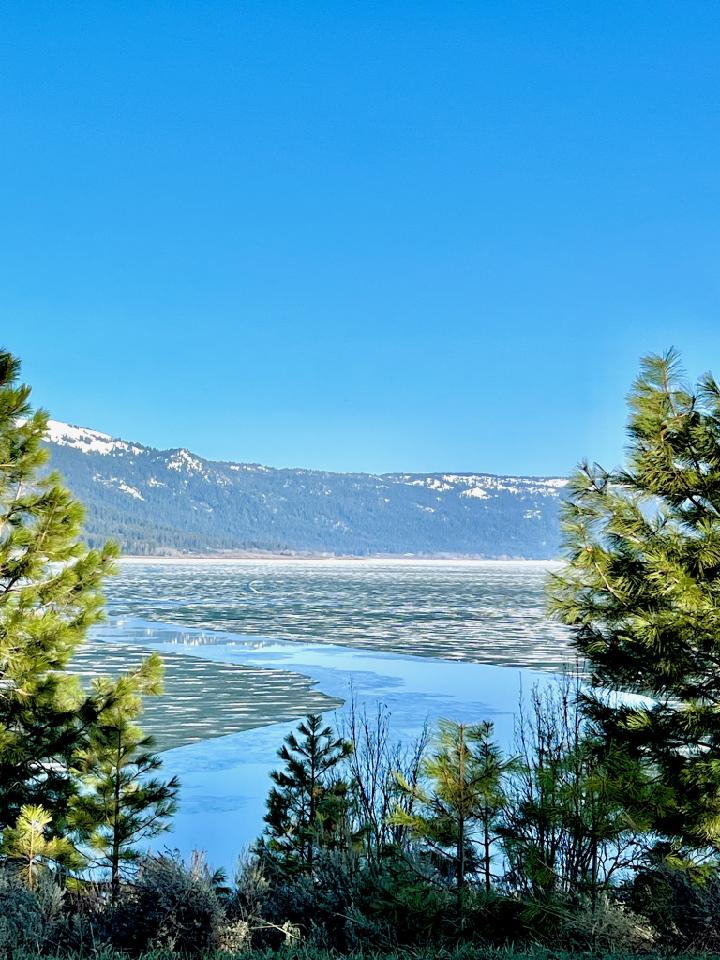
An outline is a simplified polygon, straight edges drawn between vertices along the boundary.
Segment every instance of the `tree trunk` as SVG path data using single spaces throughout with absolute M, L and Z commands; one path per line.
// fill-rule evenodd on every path
M 120 891 L 120 808 L 121 804 L 120 791 L 121 748 L 120 739 L 120 734 L 118 730 L 118 741 L 117 764 L 115 772 L 113 803 L 113 830 L 110 860 L 111 870 L 111 902 L 114 906 L 118 899 Z
M 457 903 L 461 929 L 463 925 L 463 899 L 465 879 L 465 803 L 464 788 L 465 766 L 465 744 L 464 725 L 459 725 L 459 767 L 460 795 L 457 847 L 456 853 L 457 859 Z
M 491 884 L 490 850 L 491 843 L 490 839 L 488 818 L 486 817 L 483 824 L 484 832 L 484 862 L 485 884 L 486 893 L 490 894 Z

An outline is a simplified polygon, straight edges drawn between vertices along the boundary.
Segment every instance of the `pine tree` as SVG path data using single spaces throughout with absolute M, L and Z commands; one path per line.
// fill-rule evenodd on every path
M 105 704 L 94 695 L 85 695 L 77 678 L 65 671 L 71 658 L 89 628 L 101 618 L 103 598 L 100 590 L 104 578 L 112 569 L 117 548 L 108 544 L 99 551 L 86 549 L 79 539 L 82 509 L 63 486 L 57 473 L 44 474 L 47 454 L 41 444 L 47 428 L 47 416 L 42 412 L 31 413 L 28 387 L 18 384 L 19 362 L 8 353 L 0 351 L 0 830 L 14 823 L 24 805 L 41 805 L 51 813 L 56 826 L 62 822 L 75 785 L 71 772 L 73 754 L 82 746 Z
M 440 723 L 434 751 L 422 762 L 423 783 L 412 785 L 399 776 L 399 788 L 415 802 L 412 812 L 398 806 L 393 816 L 393 822 L 406 827 L 437 857 L 450 864 L 457 892 L 459 912 L 462 916 L 463 896 L 467 875 L 481 865 L 486 888 L 490 890 L 492 848 L 498 837 L 498 818 L 503 806 L 506 781 L 514 766 L 514 760 L 503 757 L 493 738 L 493 724 L 488 722 L 470 726 L 445 720 Z M 483 853 L 478 859 L 474 838 L 479 829 Z
M 288 735 L 277 754 L 284 764 L 284 769 L 272 772 L 271 777 L 275 785 L 268 794 L 266 818 L 266 850 L 287 868 L 311 873 L 316 850 L 338 845 L 345 814 L 347 786 L 337 774 L 338 765 L 351 753 L 351 744 L 336 735 L 329 725 L 323 726 L 321 715 L 309 715 L 297 728 L 302 740 L 294 732 Z
M 513 758 L 505 757 L 499 745 L 492 739 L 493 725 L 489 721 L 478 725 L 478 737 L 474 747 L 474 758 L 477 765 L 475 785 L 478 791 L 477 818 L 480 831 L 481 863 L 486 893 L 490 893 L 492 882 L 492 863 L 494 846 L 500 838 L 500 829 L 506 802 L 506 791 L 508 779 L 517 769 L 517 761 Z
M 19 868 L 19 873 L 25 884 L 31 889 L 36 889 L 40 872 L 53 867 L 74 868 L 82 866 L 84 862 L 82 857 L 67 838 L 47 835 L 52 821 L 50 814 L 38 805 L 24 805 L 21 809 L 16 825 L 7 829 L 4 833 L 0 850 L 5 859 Z
M 606 691 L 621 691 L 623 695 L 597 692 L 588 705 L 608 745 L 638 763 L 655 785 L 653 808 L 645 809 L 657 834 L 665 837 L 671 849 L 720 848 L 720 390 L 710 373 L 703 376 L 694 389 L 684 386 L 676 352 L 646 358 L 629 397 L 627 466 L 611 471 L 584 463 L 571 482 L 563 519 L 568 564 L 551 584 L 552 608 L 573 630 L 577 647 L 589 662 L 594 683 Z
M 152 654 L 137 671 L 113 683 L 105 679 L 96 680 L 95 687 L 100 696 L 111 701 L 113 705 L 102 713 L 99 723 L 93 728 L 88 747 L 79 760 L 79 770 L 85 789 L 72 800 L 70 823 L 101 857 L 100 863 L 110 870 L 112 902 L 116 902 L 120 889 L 122 865 L 138 861 L 140 853 L 136 845 L 163 832 L 175 810 L 179 783 L 176 777 L 166 782 L 154 776 L 161 767 L 161 760 L 153 751 L 154 740 L 144 735 L 136 720 L 142 709 L 142 697 L 162 693 L 162 663 L 158 654 Z

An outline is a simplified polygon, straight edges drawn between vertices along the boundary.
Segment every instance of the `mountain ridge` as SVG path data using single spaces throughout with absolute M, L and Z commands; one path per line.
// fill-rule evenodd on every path
M 51 419 L 46 439 L 53 467 L 62 472 L 71 490 L 86 506 L 86 539 L 93 545 L 109 537 L 117 539 L 125 551 L 145 555 L 220 554 L 251 551 L 366 556 L 370 555 L 548 559 L 557 555 L 559 544 L 559 506 L 567 480 L 557 477 L 503 475 L 479 472 L 395 473 L 373 474 L 270 467 L 255 463 L 209 460 L 181 447 L 163 450 Z

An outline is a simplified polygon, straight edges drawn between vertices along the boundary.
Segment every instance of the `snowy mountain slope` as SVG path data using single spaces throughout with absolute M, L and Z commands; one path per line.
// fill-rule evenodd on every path
M 86 504 L 86 535 L 92 544 L 113 536 L 131 553 L 209 552 L 258 549 L 347 554 L 432 555 L 545 558 L 556 556 L 559 538 L 558 507 L 566 481 L 560 478 L 497 476 L 479 473 L 409 474 L 346 474 L 298 469 L 276 469 L 257 464 L 208 461 L 185 449 L 159 450 L 82 427 L 51 421 L 47 439 L 54 466 L 62 472 L 74 493 Z

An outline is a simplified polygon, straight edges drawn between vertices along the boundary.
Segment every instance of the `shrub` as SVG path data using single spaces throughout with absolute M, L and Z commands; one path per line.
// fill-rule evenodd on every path
M 168 950 L 179 953 L 194 954 L 217 947 L 224 912 L 214 880 L 201 860 L 196 857 L 189 869 L 176 855 L 160 856 L 147 856 L 141 861 L 136 883 L 124 890 L 112 918 L 112 939 L 116 946 L 138 952 L 150 949 Z
M 282 871 L 270 875 L 270 887 L 266 897 L 264 918 L 274 925 L 256 940 L 274 946 L 300 939 L 319 947 L 347 950 L 351 944 L 352 938 L 348 930 L 348 919 L 358 892 L 358 867 L 354 856 L 337 851 L 321 851 L 317 855 L 312 875 L 307 874 L 283 875 Z
M 265 914 L 269 888 L 269 883 L 265 875 L 262 860 L 255 854 L 244 853 L 238 859 L 234 887 L 228 901 L 228 913 L 231 918 L 247 921 L 251 925 Z
M 419 866 L 401 857 L 388 857 L 375 866 L 363 872 L 361 886 L 355 902 L 352 932 L 357 944 L 361 941 L 383 947 L 405 946 L 439 941 L 439 935 L 449 916 L 454 916 L 454 898 L 448 890 L 434 887 L 421 875 Z
M 633 883 L 630 902 L 633 909 L 647 919 L 665 945 L 684 950 L 688 949 L 712 952 L 720 952 L 720 878 L 717 874 L 695 877 L 685 871 L 662 866 L 640 872 Z
M 45 921 L 45 948 L 48 953 L 62 955 L 95 951 L 99 943 L 110 943 L 111 915 L 108 899 L 104 888 L 85 881 L 71 880 L 64 890 L 48 878 L 43 878 L 36 893 L 42 909 Z
M 36 894 L 27 889 L 10 872 L 4 871 L 0 873 L 0 950 L 10 956 L 15 949 L 39 949 L 43 939 L 43 911 Z
M 217 947 L 220 952 L 234 954 L 240 953 L 250 949 L 251 941 L 251 932 L 249 924 L 247 920 L 233 920 L 222 925 L 219 931 Z

